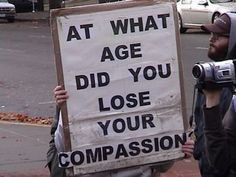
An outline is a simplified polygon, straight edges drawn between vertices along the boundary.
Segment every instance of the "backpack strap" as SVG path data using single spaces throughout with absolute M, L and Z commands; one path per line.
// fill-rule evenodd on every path
M 233 95 L 232 101 L 232 105 L 234 113 L 236 115 L 236 95 Z M 234 117 L 235 122 L 236 120 L 236 116 L 235 116 L 231 116 Z
M 233 95 L 232 101 L 232 105 L 235 112 L 236 114 L 236 95 Z

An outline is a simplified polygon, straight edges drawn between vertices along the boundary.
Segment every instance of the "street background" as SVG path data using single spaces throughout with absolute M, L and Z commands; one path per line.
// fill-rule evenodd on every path
M 0 36 L 1 40 L 0 45 L 1 56 L 0 75 L 0 120 L 3 120 L 5 116 L 14 121 L 0 121 L 0 140 L 1 138 L 0 154 L 0 177 L 49 177 L 48 169 L 45 168 L 46 162 L 46 154 L 50 137 L 50 130 L 49 121 L 31 124 L 31 122 L 27 123 L 16 123 L 17 119 L 22 120 L 26 117 L 33 119 L 40 119 L 51 120 L 55 113 L 55 106 L 52 91 L 56 84 L 56 72 L 54 64 L 54 57 L 51 38 L 49 20 L 49 13 L 47 12 L 39 12 L 22 14 L 18 15 L 15 23 L 7 23 L 4 21 L 0 21 L 0 27 L 1 31 Z M 207 61 L 206 56 L 209 35 L 204 33 L 199 30 L 191 30 L 185 34 L 181 34 L 181 43 L 184 72 L 184 77 L 186 97 L 187 115 L 191 115 L 193 87 L 194 81 L 191 74 L 192 67 L 196 62 L 203 61 Z M 198 170 L 196 161 L 192 159 L 187 159 L 176 162 L 174 165 L 167 173 L 162 174 L 162 177 L 195 177 L 200 176 Z

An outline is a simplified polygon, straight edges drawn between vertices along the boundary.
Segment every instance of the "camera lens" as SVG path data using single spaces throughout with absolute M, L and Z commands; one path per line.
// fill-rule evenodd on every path
M 202 68 L 200 65 L 195 65 L 192 70 L 192 73 L 194 77 L 198 79 L 203 77 L 203 73 Z

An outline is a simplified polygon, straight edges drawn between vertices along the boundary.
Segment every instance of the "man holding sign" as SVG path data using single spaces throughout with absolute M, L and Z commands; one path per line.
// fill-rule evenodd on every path
M 158 175 L 162 170 L 162 164 L 183 157 L 181 146 L 187 139 L 183 124 L 185 115 L 183 98 L 184 94 L 182 86 L 181 65 L 178 59 L 176 24 L 174 20 L 177 16 L 174 10 L 174 3 L 163 3 L 140 1 L 127 3 L 112 3 L 107 6 L 92 6 L 58 11 L 52 14 L 54 30 L 53 34 L 55 45 L 56 61 L 58 81 L 63 87 L 57 86 L 54 91 L 55 97 L 58 104 L 57 123 L 52 133 L 55 134 L 55 147 L 53 144 L 52 156 L 58 158 L 56 164 L 64 168 L 73 168 L 75 174 L 82 175 L 91 173 L 103 176 L 132 176 L 137 177 Z M 183 149 L 191 151 L 191 146 Z M 170 83 L 176 86 L 170 88 Z M 60 107 L 63 119 L 60 115 Z M 60 169 L 62 175 L 64 170 Z M 68 100 L 67 92 L 70 97 Z M 50 167 L 59 167 L 53 165 Z
M 57 112 L 51 132 L 54 138 L 50 143 L 51 150 L 48 151 L 49 159 L 51 155 L 51 161 L 50 159 L 49 168 L 51 173 L 50 177 L 66 177 L 65 173 L 65 169 L 59 167 L 59 163 L 57 153 L 64 150 L 64 142 L 63 137 L 62 124 L 60 112 L 60 108 L 66 101 L 69 97 L 66 91 L 61 87 L 63 86 L 57 86 L 53 91 L 57 106 Z M 91 176 L 96 177 L 150 177 L 156 177 L 160 176 L 160 173 L 167 171 L 173 164 L 175 162 L 165 162 L 167 163 L 162 163 L 158 165 L 158 164 L 154 166 L 144 166 L 138 167 L 122 170 L 118 170 L 111 172 L 105 172 L 91 175 Z M 193 144 L 188 141 L 187 144 L 183 145 L 182 149 L 185 154 L 185 157 L 191 157 L 191 156 L 193 149 Z
M 51 173 L 50 177 L 66 177 L 65 173 L 65 169 L 59 167 L 59 162 L 58 158 L 57 153 L 64 150 L 64 143 L 63 145 L 64 140 L 63 138 L 62 123 L 60 114 L 59 110 L 63 103 L 64 104 L 69 97 L 66 92 L 67 91 L 63 90 L 62 86 L 57 86 L 54 90 L 54 96 L 56 100 L 57 106 L 58 107 L 56 116 L 55 123 L 53 126 L 52 130 L 55 130 L 55 137 L 53 142 L 52 140 L 50 144 L 51 150 L 48 151 L 48 156 L 51 156 L 52 158 L 49 164 L 49 168 Z M 166 171 L 172 166 L 173 162 L 166 162 L 158 165 L 152 166 L 143 166 L 125 169 L 118 170 L 107 172 L 103 172 L 95 174 L 91 174 L 91 177 L 157 177 L 159 176 L 161 172 L 165 172 Z

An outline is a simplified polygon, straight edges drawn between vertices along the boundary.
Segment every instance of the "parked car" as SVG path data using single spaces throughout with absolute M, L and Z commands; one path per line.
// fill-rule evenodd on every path
M 16 11 L 15 10 L 15 6 L 7 1 L 8 0 L 0 0 L 0 18 L 3 19 L 7 19 L 8 22 L 14 22 L 15 18 Z
M 179 24 L 180 32 L 183 33 L 187 31 L 187 29 L 194 28 L 199 28 L 203 24 L 209 23 L 213 23 L 216 18 L 221 14 L 227 12 L 235 12 L 236 14 L 236 0 L 177 0 L 177 8 L 178 12 Z

